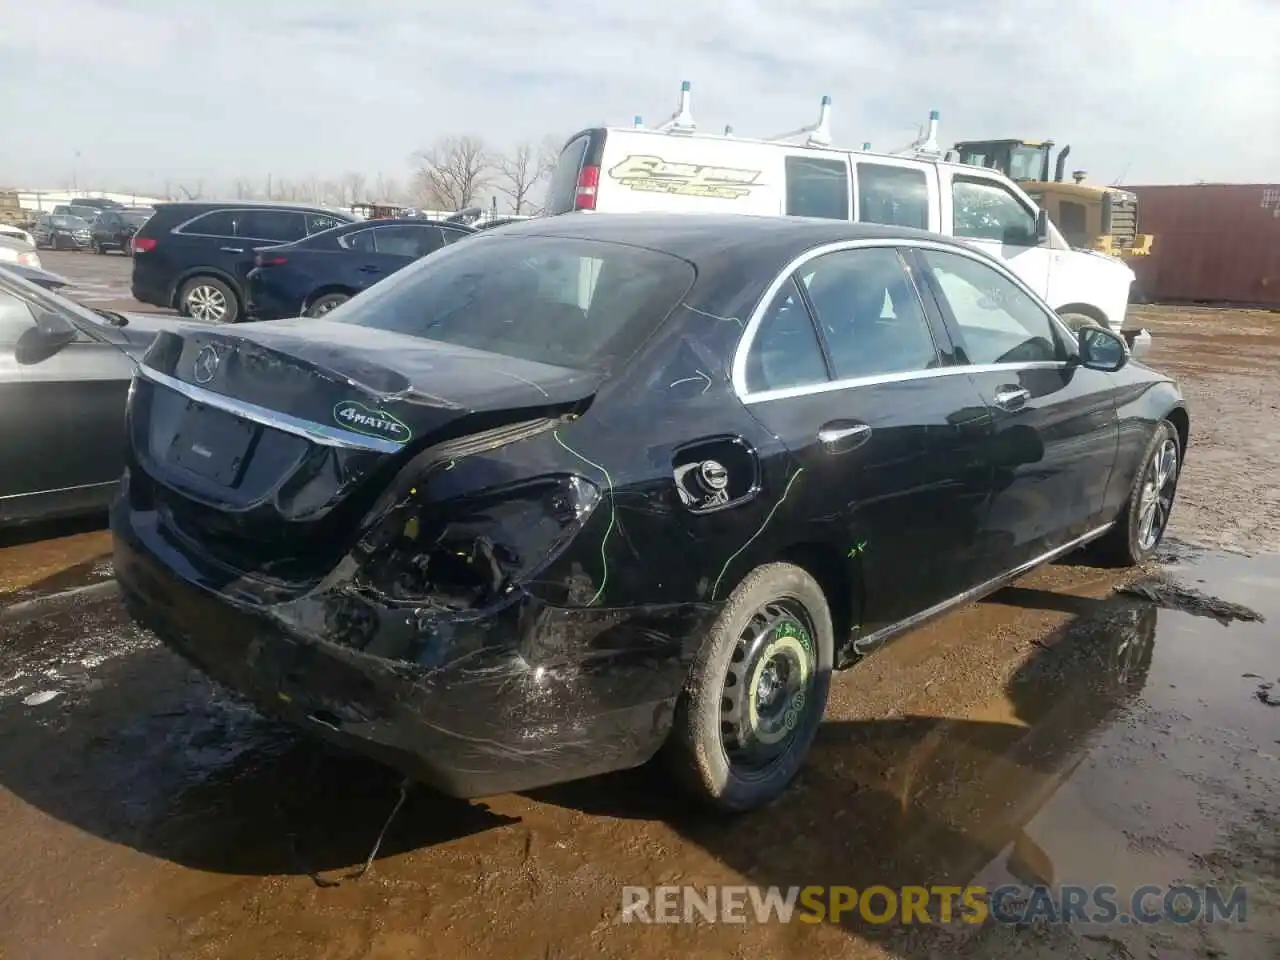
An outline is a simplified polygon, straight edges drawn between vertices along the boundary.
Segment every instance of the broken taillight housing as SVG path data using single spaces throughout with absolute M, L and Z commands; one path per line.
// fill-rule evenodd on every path
M 393 601 L 426 605 L 444 613 L 481 609 L 495 602 L 519 584 L 536 577 L 539 571 L 556 559 L 587 520 L 602 496 L 597 486 L 575 475 L 556 475 L 485 490 L 463 498 L 434 503 L 413 493 L 391 511 L 364 545 L 359 584 Z

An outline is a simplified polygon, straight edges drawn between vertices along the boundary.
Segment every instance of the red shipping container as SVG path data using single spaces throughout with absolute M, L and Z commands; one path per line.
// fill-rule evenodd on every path
M 1136 285 L 1146 299 L 1157 302 L 1197 302 L 1280 308 L 1280 184 L 1197 184 L 1189 185 L 1124 186 L 1138 197 L 1140 233 L 1154 235 L 1152 254 L 1129 261 L 1137 276 Z

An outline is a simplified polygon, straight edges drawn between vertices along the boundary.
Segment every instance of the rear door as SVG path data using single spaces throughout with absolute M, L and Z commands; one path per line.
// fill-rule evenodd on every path
M 991 418 L 974 386 L 940 346 L 945 334 L 931 318 L 901 255 L 893 246 L 847 245 L 819 253 L 784 282 L 761 321 L 735 377 L 749 411 L 790 448 L 803 472 L 795 480 L 798 494 L 809 499 L 802 513 L 827 520 L 812 535 L 832 534 L 860 592 L 864 636 L 940 602 L 971 585 L 973 569 L 968 557 L 983 522 L 990 481 L 985 445 Z
M 925 246 L 918 253 L 921 273 L 941 310 L 958 354 L 994 418 L 995 432 L 992 442 L 995 480 L 988 526 L 986 570 L 991 576 L 1045 554 L 1101 524 L 1106 489 L 1117 452 L 1118 426 L 1111 375 L 1073 363 L 1066 328 L 1012 276 L 981 256 Z
M 362 252 L 359 265 L 354 268 L 355 278 L 361 289 L 373 284 L 420 258 L 437 250 L 445 244 L 442 228 L 433 223 L 417 224 L 399 224 L 371 227 L 367 237 L 360 235 Z

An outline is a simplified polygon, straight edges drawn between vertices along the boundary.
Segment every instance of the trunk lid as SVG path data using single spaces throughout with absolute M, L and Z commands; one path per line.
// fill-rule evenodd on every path
M 144 356 L 128 414 L 133 470 L 130 492 L 135 508 L 158 510 L 167 526 L 197 549 L 237 569 L 283 581 L 309 581 L 324 575 L 359 536 L 359 524 L 388 481 L 409 459 L 431 445 L 508 425 L 558 416 L 586 405 L 600 385 L 599 375 L 348 324 L 302 319 L 159 332 Z

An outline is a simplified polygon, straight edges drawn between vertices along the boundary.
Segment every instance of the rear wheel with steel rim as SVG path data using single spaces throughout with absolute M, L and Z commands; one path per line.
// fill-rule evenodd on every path
M 776 798 L 796 775 L 813 741 L 825 710 L 833 656 L 833 637 L 830 612 L 821 588 L 803 568 L 776 562 L 757 568 L 733 591 L 700 652 L 678 706 L 668 754 L 676 773 L 700 798 L 725 811 L 746 811 Z
M 1175 427 L 1167 420 L 1163 420 L 1158 425 L 1144 453 L 1139 470 L 1134 478 L 1129 497 L 1115 525 L 1100 544 L 1104 552 L 1112 559 L 1124 565 L 1136 565 L 1153 556 L 1167 529 L 1176 494 L 1182 456 L 1179 438 Z
M 306 315 L 313 318 L 323 316 L 350 299 L 349 295 L 342 293 L 329 293 L 318 298 L 307 308 Z
M 179 309 L 182 314 L 204 322 L 217 323 L 230 323 L 236 321 L 238 314 L 238 303 L 234 294 L 223 281 L 210 277 L 195 277 L 185 283 L 179 296 Z

